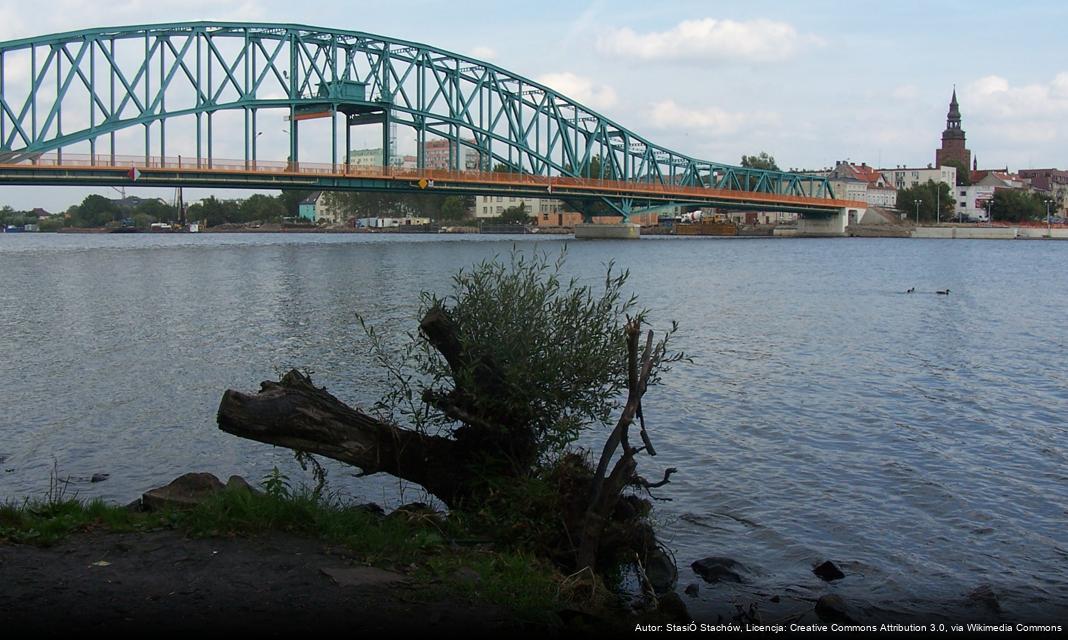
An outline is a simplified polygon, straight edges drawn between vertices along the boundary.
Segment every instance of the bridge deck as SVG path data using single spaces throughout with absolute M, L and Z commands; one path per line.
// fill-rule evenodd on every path
M 543 198 L 590 198 L 607 197 L 759 208 L 823 212 L 827 213 L 845 208 L 866 208 L 865 202 L 803 196 L 642 182 L 481 171 L 459 171 L 300 163 L 208 159 L 193 160 L 178 158 L 111 156 L 96 156 L 69 154 L 56 155 L 48 154 L 34 161 L 11 164 L 0 163 L 0 183 L 29 185 L 38 184 L 100 184 L 158 186 L 183 184 L 187 186 L 227 186 L 237 188 L 292 188 L 334 190 L 392 190 L 498 194 L 511 193 Z M 130 177 L 133 168 L 141 174 L 135 179 Z

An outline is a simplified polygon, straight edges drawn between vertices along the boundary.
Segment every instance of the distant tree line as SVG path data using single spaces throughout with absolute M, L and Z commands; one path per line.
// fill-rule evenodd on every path
M 16 210 L 7 205 L 0 209 L 0 223 L 7 225 L 41 224 L 44 231 L 62 227 L 95 228 L 111 226 L 132 226 L 145 229 L 155 222 L 176 223 L 180 220 L 177 205 L 156 198 L 115 200 L 101 195 L 93 194 L 85 197 L 81 203 L 71 206 L 63 215 L 39 221 L 33 212 Z M 340 208 L 347 217 L 385 217 L 418 216 L 444 221 L 459 221 L 467 217 L 474 207 L 474 196 L 449 196 L 437 193 L 394 194 L 382 193 L 333 192 L 326 195 L 331 205 Z M 206 223 L 208 227 L 222 224 L 273 223 L 298 216 L 300 203 L 315 192 L 302 190 L 286 190 L 277 195 L 256 194 L 244 199 L 222 199 L 212 196 L 186 206 L 186 220 Z
M 61 226 L 88 228 L 112 226 L 132 226 L 145 229 L 154 223 L 177 223 L 180 218 L 178 207 L 173 203 L 169 203 L 157 198 L 115 200 L 95 194 L 84 197 L 82 202 L 69 208 L 63 217 Z M 187 206 L 186 211 L 187 220 L 205 222 L 209 227 L 224 223 L 277 222 L 286 217 L 297 215 L 299 204 L 309 193 L 305 191 L 284 191 L 275 197 L 257 193 L 246 199 L 232 200 L 220 200 L 213 196 Z
M 10 206 L 6 205 L 0 208 L 0 226 L 13 226 L 20 227 L 29 224 L 35 224 L 47 227 L 51 225 L 52 221 L 47 219 L 39 220 L 36 214 L 31 211 L 26 211 L 16 210 Z
M 370 192 L 331 192 L 325 195 L 329 207 L 342 211 L 348 216 L 357 218 L 418 216 L 443 221 L 458 221 L 467 217 L 469 211 L 474 209 L 474 196 L 449 196 L 432 192 L 401 194 Z

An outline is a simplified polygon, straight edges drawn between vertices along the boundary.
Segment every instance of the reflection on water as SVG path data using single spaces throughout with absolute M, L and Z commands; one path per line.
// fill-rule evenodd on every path
M 967 594 L 985 586 L 997 596 L 1003 616 L 1028 621 L 1068 594 L 1068 474 L 1065 460 L 1068 371 L 1063 361 L 1068 284 L 1045 275 L 1064 272 L 1068 243 L 975 241 L 645 239 L 639 242 L 569 243 L 567 270 L 595 282 L 610 259 L 631 271 L 631 285 L 662 329 L 671 318 L 682 323 L 676 346 L 695 357 L 695 365 L 677 367 L 645 400 L 659 457 L 644 461 L 650 477 L 669 465 L 680 468 L 656 509 L 686 584 L 691 561 L 711 554 L 736 558 L 756 576 L 750 585 L 705 588 L 696 613 L 763 593 L 813 599 L 828 589 L 809 572 L 813 564 L 832 558 L 850 576 L 832 588 L 870 612 L 922 613 L 926 602 L 968 602 Z M 303 366 L 343 400 L 366 405 L 377 399 L 385 378 L 367 365 L 366 346 L 354 314 L 360 312 L 384 331 L 413 331 L 419 290 L 445 291 L 455 270 L 535 240 L 428 236 L 145 235 L 93 236 L 19 234 L 0 238 L 0 342 L 3 346 L 0 498 L 18 498 L 43 492 L 54 463 L 64 475 L 112 474 L 105 483 L 75 483 L 81 495 L 124 501 L 189 469 L 260 478 L 275 465 L 301 479 L 289 452 L 233 438 L 216 430 L 213 413 L 224 388 L 253 389 L 285 368 Z M 349 496 L 392 503 L 421 495 L 387 478 L 354 479 L 344 466 L 330 465 L 332 486 Z M 565 241 L 544 238 L 536 246 L 555 252 Z

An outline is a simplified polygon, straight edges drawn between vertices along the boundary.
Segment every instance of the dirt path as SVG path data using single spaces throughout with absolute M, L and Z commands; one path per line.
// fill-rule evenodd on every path
M 476 634 L 518 627 L 502 610 L 458 601 L 446 601 L 431 589 L 415 587 L 398 574 L 360 570 L 344 553 L 321 542 L 279 533 L 269 533 L 251 538 L 191 539 L 172 531 L 126 534 L 94 532 L 74 536 L 50 549 L 0 543 L 0 628 L 39 632 L 90 631 L 166 633 L 202 630 L 258 632 L 270 636 L 327 629 L 391 636 L 406 631 Z

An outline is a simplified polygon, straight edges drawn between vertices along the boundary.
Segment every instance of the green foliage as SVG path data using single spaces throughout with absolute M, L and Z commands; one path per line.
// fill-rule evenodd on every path
M 938 217 L 936 213 L 936 206 L 940 206 L 941 214 L 941 220 L 948 220 L 955 215 L 955 205 L 950 186 L 943 182 L 935 182 L 929 179 L 927 183 L 908 188 L 898 189 L 897 206 L 901 211 L 907 212 L 909 220 L 915 220 L 917 210 L 915 201 L 920 200 L 918 211 L 920 221 L 934 222 Z
M 519 205 L 507 208 L 494 221 L 500 224 L 511 224 L 523 225 L 531 223 L 531 217 L 527 214 L 522 202 Z
M 178 218 L 178 211 L 176 207 L 155 198 L 150 198 L 140 202 L 134 210 L 135 212 L 134 219 L 137 219 L 136 213 L 151 217 L 152 221 L 169 222 L 177 222 Z
M 290 497 L 290 484 L 288 476 L 284 474 L 275 466 L 270 473 L 265 476 L 261 481 L 261 486 L 268 496 L 278 499 L 285 499 Z
M 17 211 L 5 204 L 0 210 L 0 225 L 5 226 L 9 225 L 20 226 L 27 224 L 35 224 L 38 222 L 36 216 L 31 213 L 33 212 Z
M 434 219 L 460 219 L 464 217 L 468 208 L 473 207 L 473 199 L 468 197 L 452 196 L 427 191 L 418 193 L 403 194 L 370 192 L 333 192 L 326 194 L 328 204 L 358 218 L 373 217 L 398 217 L 411 216 L 428 217 Z
M 299 203 L 310 196 L 313 192 L 309 190 L 282 190 L 277 199 L 282 205 L 285 212 L 284 216 L 293 217 L 299 214 Z
M 52 217 L 50 218 L 39 220 L 39 229 L 43 232 L 52 232 L 64 227 L 64 221 L 58 217 Z
M 1044 221 L 1046 217 L 1046 198 L 1036 193 L 1011 189 L 996 189 L 991 204 L 991 215 L 995 221 L 1014 222 L 1040 220 Z
M 240 218 L 240 202 L 233 200 L 219 200 L 214 196 L 210 196 L 188 207 L 187 213 L 188 219 L 192 221 L 205 221 L 208 227 L 236 221 Z
M 278 222 L 287 215 L 287 208 L 281 199 L 261 194 L 254 194 L 240 203 L 237 220 L 231 221 L 244 223 L 253 221 L 270 222 Z
M 142 229 L 149 228 L 151 224 L 157 221 L 155 217 L 147 214 L 138 212 L 133 214 L 132 218 L 133 226 Z
M 467 211 L 473 204 L 469 205 L 465 202 L 466 198 L 458 196 L 449 196 L 443 200 L 438 217 L 443 220 L 460 220 L 466 217 Z
M 433 424 L 440 422 L 440 418 L 430 413 L 430 405 L 423 402 L 416 394 L 416 386 L 428 386 L 431 379 L 424 373 L 430 369 L 429 360 L 436 357 L 422 338 L 410 333 L 399 349 L 394 350 L 391 344 L 358 312 L 356 317 L 369 341 L 369 353 L 378 368 L 387 374 L 386 391 L 372 408 L 379 418 L 391 423 L 398 423 L 403 418 L 410 422 L 410 427 L 422 433 L 428 431 Z
M 515 248 L 507 260 L 489 259 L 453 276 L 453 293 L 442 298 L 423 292 L 420 318 L 436 307 L 444 311 L 456 328 L 459 343 L 477 350 L 462 370 L 455 372 L 424 336 L 409 334 L 399 348 L 384 338 L 361 316 L 357 315 L 370 342 L 369 351 L 376 365 L 387 372 L 387 390 L 374 409 L 381 418 L 397 423 L 405 421 L 418 430 L 452 432 L 461 425 L 423 399 L 429 389 L 436 396 L 478 388 L 484 362 L 493 364 L 499 392 L 471 398 L 469 409 L 479 416 L 508 417 L 495 427 L 505 435 L 531 439 L 537 460 L 550 463 L 585 429 L 608 424 L 627 386 L 626 345 L 624 326 L 628 317 L 645 317 L 634 296 L 623 295 L 628 273 L 609 264 L 600 288 L 563 276 L 564 250 L 555 260 L 540 252 L 528 257 Z M 658 382 L 660 373 L 685 354 L 669 354 L 650 378 L 650 385 Z M 657 346 L 666 346 L 667 336 Z
M 0 506 L 0 540 L 10 540 L 17 543 L 41 546 L 50 546 L 77 532 L 89 530 L 97 526 L 105 526 L 111 530 L 120 531 L 136 530 L 135 516 L 127 510 L 109 506 L 98 500 L 85 503 L 72 498 L 65 498 L 57 501 L 30 501 L 22 505 L 9 503 Z
M 457 328 L 460 344 L 477 345 L 481 356 L 497 366 L 503 387 L 499 395 L 475 398 L 477 413 L 486 416 L 508 415 L 517 421 L 501 428 L 533 433 L 539 453 L 557 453 L 577 438 L 580 431 L 593 424 L 607 424 L 621 391 L 626 388 L 626 354 L 623 328 L 627 315 L 636 312 L 636 297 L 624 297 L 623 288 L 629 274 L 610 265 L 600 290 L 574 279 L 563 279 L 564 252 L 554 261 L 542 252 L 529 257 L 514 249 L 508 261 L 490 259 L 454 276 L 453 293 L 443 299 L 423 293 L 423 313 L 436 306 L 444 309 Z M 433 356 L 428 345 L 424 362 L 433 387 L 476 388 L 477 366 L 454 375 L 443 358 Z
M 72 225 L 78 227 L 100 227 L 117 220 L 121 219 L 124 215 L 116 203 L 109 199 L 96 194 L 91 194 L 84 199 L 82 203 L 75 208 L 72 220 Z
M 0 541 L 48 547 L 77 533 L 99 529 L 117 532 L 140 532 L 172 527 L 193 536 L 217 536 L 254 535 L 270 529 L 311 536 L 349 548 L 364 563 L 388 567 L 404 567 L 419 588 L 444 596 L 494 604 L 513 612 L 518 619 L 545 623 L 560 608 L 576 604 L 588 604 L 588 595 L 571 593 L 564 578 L 548 564 L 521 550 L 491 549 L 470 546 L 471 535 L 454 519 L 427 512 L 398 511 L 385 517 L 364 507 L 347 505 L 300 488 L 287 497 L 255 493 L 235 488 L 219 492 L 191 510 L 148 513 L 135 512 L 99 501 L 85 502 L 60 496 L 20 504 L 0 504 Z
M 948 160 L 942 163 L 943 166 L 953 166 L 956 170 L 956 186 L 969 186 L 972 184 L 971 177 L 971 169 L 966 163 L 956 160 Z
M 558 624 L 555 612 L 567 603 L 562 602 L 562 579 L 553 568 L 534 556 L 522 553 L 480 552 L 468 552 L 461 554 L 435 556 L 426 563 L 422 575 L 425 580 L 442 583 L 442 593 L 451 597 L 460 596 L 475 602 L 488 602 L 511 610 L 517 620 L 537 624 Z
M 773 156 L 762 150 L 758 155 L 749 156 L 744 154 L 741 159 L 740 166 L 749 168 L 773 171 L 781 171 Z
M 743 167 L 767 171 L 780 171 L 774 157 L 763 151 L 758 155 L 751 156 L 745 155 L 742 156 L 740 165 Z M 751 190 L 756 188 L 759 180 L 757 177 L 751 176 L 744 178 L 745 188 Z

